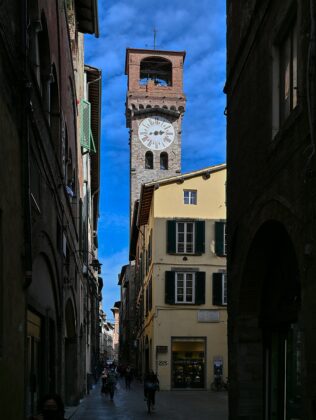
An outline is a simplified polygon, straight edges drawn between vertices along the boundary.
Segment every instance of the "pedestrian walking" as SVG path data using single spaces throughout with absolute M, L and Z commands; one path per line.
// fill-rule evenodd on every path
M 105 369 L 102 372 L 101 379 L 102 381 L 101 394 L 104 393 L 104 395 L 107 391 L 107 384 L 108 372 L 107 368 L 103 368 Z
M 113 401 L 115 391 L 116 387 L 117 379 L 117 375 L 114 369 L 111 369 L 108 373 L 107 380 L 106 384 L 110 394 L 110 400 Z
M 130 366 L 128 365 L 125 370 L 125 386 L 126 390 L 130 390 L 132 388 L 130 388 L 132 380 L 132 371 Z
M 158 389 L 159 391 L 159 381 L 157 375 L 151 370 L 145 375 L 144 382 L 144 394 L 145 400 L 150 400 L 153 409 L 155 406 L 155 394 Z

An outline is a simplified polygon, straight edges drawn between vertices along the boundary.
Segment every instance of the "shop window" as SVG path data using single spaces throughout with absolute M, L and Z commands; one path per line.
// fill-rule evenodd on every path
M 212 293 L 213 297 L 212 302 L 213 300 L 213 305 L 219 306 L 223 306 L 227 305 L 227 274 L 225 273 L 213 273 L 213 282 Z
M 155 85 L 162 86 L 172 86 L 172 65 L 170 61 L 164 58 L 160 57 L 146 57 L 141 61 L 140 66 L 140 85 L 147 85 L 149 81 L 153 81 Z
M 200 305 L 205 303 L 205 272 L 183 272 L 167 271 L 165 278 L 165 303 L 170 304 L 193 304 Z
M 184 204 L 189 204 L 196 205 L 197 203 L 197 191 L 195 190 L 184 190 Z
M 160 169 L 163 170 L 168 170 L 168 154 L 166 152 L 162 152 L 160 155 Z
M 227 235 L 226 222 L 222 221 L 217 221 L 219 222 L 215 222 L 215 254 L 218 256 L 226 256 L 227 254 Z
M 153 153 L 149 151 L 147 153 L 146 151 L 145 158 L 145 169 L 153 169 Z
M 205 221 L 196 221 L 192 222 L 182 221 L 173 221 L 167 221 L 167 252 L 170 254 L 191 254 L 200 255 L 205 252 Z
M 298 87 L 297 68 L 298 68 L 297 57 L 297 26 L 296 19 L 293 19 L 289 28 L 276 44 L 273 49 L 272 53 L 273 59 L 273 92 L 272 96 L 273 106 L 273 114 L 272 119 L 273 123 L 272 132 L 273 136 L 277 133 L 285 120 L 286 120 L 297 105 L 298 99 L 297 91 Z
M 172 339 L 172 388 L 185 388 L 189 389 L 200 388 L 200 389 L 205 387 L 205 367 L 206 345 L 204 338 L 186 337 L 188 338 L 176 338 Z

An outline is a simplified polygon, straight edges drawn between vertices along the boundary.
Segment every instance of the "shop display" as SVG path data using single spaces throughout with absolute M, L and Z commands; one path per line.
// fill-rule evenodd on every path
M 204 388 L 204 352 L 173 352 L 173 388 Z

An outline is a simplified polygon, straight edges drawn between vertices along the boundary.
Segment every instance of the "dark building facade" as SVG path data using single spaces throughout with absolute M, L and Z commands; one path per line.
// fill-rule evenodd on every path
M 80 317 L 86 319 L 87 310 L 81 287 L 95 277 L 98 282 L 98 265 L 91 266 L 91 257 L 85 271 L 85 256 L 93 252 L 82 244 L 82 189 L 80 177 L 81 154 L 87 150 L 80 146 L 81 140 L 76 123 L 80 115 L 72 52 L 79 44 L 70 42 L 70 29 L 74 28 L 76 39 L 84 32 L 98 35 L 96 1 L 87 1 L 84 10 L 76 0 L 47 2 L 42 0 L 14 1 L 0 3 L 0 115 L 1 137 L 0 254 L 0 391 L 3 418 L 19 420 L 38 412 L 38 401 L 46 392 L 59 392 L 67 405 L 77 404 L 87 390 L 86 363 L 83 359 L 87 346 L 86 322 L 79 323 Z M 94 311 L 90 322 L 97 327 L 98 306 Z M 98 179 L 96 167 L 93 180 Z M 97 230 L 97 220 L 92 222 Z
M 316 419 L 316 325 L 315 302 L 316 298 L 315 197 L 316 190 L 315 113 L 315 1 L 277 0 L 236 2 L 227 0 L 227 80 L 225 90 L 227 94 L 227 177 L 228 239 L 229 378 L 230 382 L 229 405 L 230 419 Z
M 125 365 L 129 364 L 136 368 L 136 352 L 135 323 L 135 282 L 134 265 L 124 265 L 119 275 L 120 297 L 121 305 L 120 303 L 119 330 L 119 362 Z

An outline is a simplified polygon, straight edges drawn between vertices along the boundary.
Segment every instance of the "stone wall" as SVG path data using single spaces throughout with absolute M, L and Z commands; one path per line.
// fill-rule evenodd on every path
M 261 419 L 264 415 L 265 405 L 264 394 L 266 373 L 263 372 L 265 344 L 266 335 L 271 334 L 271 323 L 275 322 L 274 328 L 280 328 L 277 314 L 274 320 L 267 320 L 267 312 L 263 306 L 266 282 L 261 279 L 263 273 L 268 281 L 274 271 L 285 266 L 282 261 L 283 249 L 278 250 L 273 257 L 269 254 L 278 232 L 266 229 L 266 242 L 257 242 L 254 253 L 254 242 L 261 230 L 275 223 L 289 240 L 283 243 L 294 248 L 300 287 L 300 302 L 292 313 L 289 307 L 282 320 L 293 318 L 291 322 L 296 323 L 303 332 L 302 356 L 300 372 L 302 379 L 302 419 L 312 419 L 316 418 L 315 354 L 316 344 L 315 335 L 316 323 L 312 304 L 316 297 L 315 292 L 316 258 L 314 250 L 315 222 L 315 156 L 312 152 L 308 114 L 307 96 L 315 97 L 315 87 L 308 91 L 306 82 L 310 21 L 309 2 L 279 1 L 247 2 L 246 12 L 228 0 L 228 70 L 226 87 L 227 99 L 227 193 L 229 249 L 228 253 L 229 323 L 230 419 Z M 273 136 L 272 126 L 273 104 L 278 93 L 273 84 L 276 57 L 274 53 L 282 44 L 283 37 L 296 20 L 298 27 L 298 80 L 297 84 L 298 106 L 294 108 L 285 122 L 279 127 L 277 135 Z M 275 263 L 270 267 L 262 262 L 268 256 Z M 286 288 L 280 301 L 279 310 L 286 300 Z M 284 270 L 282 276 L 288 276 L 290 285 L 291 275 Z M 315 63 L 312 59 L 310 70 L 315 71 Z M 269 301 L 273 302 L 275 294 L 271 292 Z M 315 108 L 310 113 L 315 120 Z

